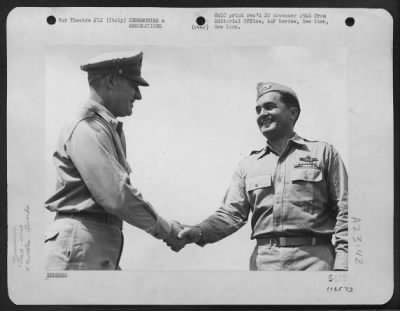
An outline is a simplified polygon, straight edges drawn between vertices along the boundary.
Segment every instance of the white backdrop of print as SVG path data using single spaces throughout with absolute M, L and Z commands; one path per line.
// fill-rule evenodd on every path
M 8 294 L 15 304 L 295 304 L 384 304 L 393 294 L 393 81 L 393 19 L 387 11 L 380 9 L 278 8 L 183 8 L 28 7 L 11 10 L 7 20 L 7 130 Z M 202 247 L 188 245 L 178 253 L 171 251 L 163 242 L 132 226 L 124 225 L 125 244 L 121 261 L 122 271 L 60 271 L 53 275 L 44 270 L 44 234 L 55 215 L 45 210 L 44 203 L 55 191 L 56 172 L 52 160 L 59 131 L 64 123 L 69 121 L 90 94 L 86 75 L 79 66 L 102 52 L 143 50 L 144 54 L 142 73 L 151 86 L 141 88 L 143 99 L 135 103 L 132 116 L 123 119 L 128 149 L 127 158 L 132 168 L 131 181 L 163 217 L 195 225 L 219 208 L 237 163 L 246 155 L 265 146 L 265 139 L 257 129 L 255 107 L 257 82 L 273 81 L 288 85 L 295 90 L 300 100 L 301 113 L 295 129 L 303 137 L 332 143 L 342 156 L 349 174 L 349 272 L 249 272 L 249 257 L 256 243 L 250 239 L 250 223 L 220 242 Z M 296 16 L 299 23 L 270 23 L 258 24 L 242 22 L 239 28 L 216 28 L 219 15 L 225 13 L 229 16 L 267 15 Z M 129 19 L 155 18 L 161 21 L 161 28 L 132 28 L 127 23 L 107 22 L 108 16 Z M 324 23 L 301 23 L 301 14 L 325 16 Z M 199 16 L 205 17 L 207 30 L 192 27 Z M 56 16 L 56 24 L 47 24 L 48 16 Z M 350 16 L 356 23 L 350 27 L 345 22 Z M 102 17 L 103 23 L 83 22 Z

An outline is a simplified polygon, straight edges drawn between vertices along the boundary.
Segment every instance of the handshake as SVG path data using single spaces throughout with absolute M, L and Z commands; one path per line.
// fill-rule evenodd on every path
M 202 232 L 199 226 L 193 226 L 183 225 L 176 221 L 171 221 L 171 231 L 163 240 L 173 251 L 177 252 L 181 250 L 186 244 L 195 243 L 199 242 L 202 237 Z

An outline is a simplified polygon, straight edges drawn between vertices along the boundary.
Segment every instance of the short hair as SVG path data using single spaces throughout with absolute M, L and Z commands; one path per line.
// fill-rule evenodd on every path
M 88 78 L 89 86 L 95 89 L 96 90 L 98 90 L 103 79 L 109 76 L 111 76 L 116 80 L 120 80 L 124 77 L 120 75 L 113 73 L 90 73 L 89 71 L 88 76 Z
M 89 86 L 96 90 L 100 87 L 101 82 L 104 77 L 108 75 L 109 74 L 99 73 L 95 73 L 89 72 L 88 75 L 88 80 Z
M 297 98 L 291 94 L 286 92 L 279 92 L 280 94 L 280 99 L 288 108 L 295 107 L 298 109 L 298 114 L 294 122 L 294 124 L 296 123 L 299 117 L 301 111 L 299 102 Z

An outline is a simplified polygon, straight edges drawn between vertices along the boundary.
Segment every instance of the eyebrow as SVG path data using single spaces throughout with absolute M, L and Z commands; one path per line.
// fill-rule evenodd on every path
M 260 107 L 268 105 L 273 105 L 277 106 L 277 103 L 275 103 L 270 101 L 268 102 L 261 103 L 256 105 L 256 107 Z

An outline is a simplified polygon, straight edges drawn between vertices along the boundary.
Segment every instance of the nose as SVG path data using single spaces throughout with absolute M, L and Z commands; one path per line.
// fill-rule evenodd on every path
M 135 91 L 134 98 L 137 100 L 141 100 L 142 98 L 141 92 L 140 91 L 138 87 Z
M 260 109 L 257 113 L 257 123 L 261 124 L 261 123 L 265 117 L 266 118 L 269 114 L 269 111 L 263 107 L 260 107 Z
M 257 114 L 258 114 L 258 118 L 259 117 L 269 114 L 269 111 L 263 107 L 261 106 Z

